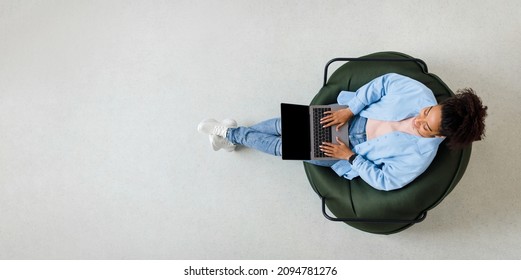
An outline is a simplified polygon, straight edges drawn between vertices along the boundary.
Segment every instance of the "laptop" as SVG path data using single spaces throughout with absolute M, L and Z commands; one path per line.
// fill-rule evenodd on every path
M 299 105 L 295 104 L 281 103 L 281 119 L 282 141 L 282 160 L 338 160 L 327 156 L 320 150 L 319 146 L 324 142 L 336 143 L 336 137 L 339 137 L 341 141 L 347 144 L 349 143 L 348 130 L 349 124 L 343 125 L 338 132 L 335 125 L 324 129 L 320 123 L 320 119 L 324 117 L 324 112 L 332 110 L 335 111 L 340 109 L 347 108 L 347 106 L 337 105 Z

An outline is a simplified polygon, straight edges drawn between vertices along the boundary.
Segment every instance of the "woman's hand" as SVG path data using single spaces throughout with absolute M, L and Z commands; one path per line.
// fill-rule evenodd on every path
M 327 111 L 323 113 L 328 116 L 326 116 L 322 118 L 320 122 L 323 126 L 324 127 L 329 127 L 337 124 L 336 129 L 337 131 L 351 119 L 354 115 L 350 109 L 348 108 L 347 108 L 339 110 L 335 111 Z
M 321 151 L 325 153 L 325 155 L 330 157 L 347 160 L 350 156 L 351 157 L 354 153 L 350 148 L 337 137 L 336 138 L 336 142 L 337 140 L 338 144 L 329 143 L 325 142 L 320 146 Z

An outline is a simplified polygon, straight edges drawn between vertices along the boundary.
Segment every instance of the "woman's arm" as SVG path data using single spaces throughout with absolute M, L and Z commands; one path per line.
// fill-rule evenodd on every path
M 326 116 L 320 120 L 324 127 L 336 126 L 337 131 L 350 120 L 353 116 L 358 114 L 366 107 L 377 102 L 386 95 L 393 92 L 391 89 L 393 83 L 409 82 L 410 84 L 411 79 L 407 77 L 393 73 L 380 76 L 374 79 L 360 88 L 355 92 L 341 92 L 338 99 L 338 103 L 342 105 L 348 105 L 349 108 L 333 111 L 325 112 Z M 395 91 L 399 93 L 401 91 Z
M 435 151 L 427 154 L 420 155 L 415 154 L 404 154 L 403 156 L 393 157 L 386 160 L 381 164 L 376 164 L 360 155 L 356 156 L 350 165 L 352 169 L 356 171 L 363 180 L 374 188 L 383 191 L 389 191 L 398 189 L 403 187 L 414 180 L 418 176 L 423 173 L 432 161 L 436 153 Z M 328 156 L 346 161 L 345 165 L 350 157 L 355 154 L 348 146 L 337 138 L 336 140 L 338 144 L 330 143 L 323 143 L 321 150 Z
M 355 95 L 347 104 L 355 115 L 359 113 L 367 106 L 374 103 L 378 101 L 389 92 L 390 85 L 393 80 L 401 78 L 402 76 L 392 73 L 375 78 L 357 90 Z
M 357 156 L 352 163 L 352 168 L 357 171 L 360 177 L 367 183 L 377 190 L 388 191 L 399 189 L 411 182 L 424 171 L 421 164 L 416 165 L 411 163 L 407 160 L 399 162 L 389 162 L 381 165 L 377 165 L 373 162 L 364 158 L 361 156 Z
M 404 88 L 410 87 L 413 85 L 420 85 L 420 83 L 408 77 L 394 73 L 390 73 L 378 77 L 372 80 L 358 89 L 356 92 L 341 92 L 337 99 L 338 104 L 350 106 L 349 107 L 354 115 L 358 114 L 365 108 L 370 105 L 379 101 L 385 96 L 391 94 L 402 94 Z

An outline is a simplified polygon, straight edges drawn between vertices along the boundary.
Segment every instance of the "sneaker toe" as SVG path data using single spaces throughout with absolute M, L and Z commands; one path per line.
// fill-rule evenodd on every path
M 198 132 L 205 134 L 209 134 L 209 131 L 216 125 L 220 123 L 214 119 L 205 119 L 199 123 L 197 128 Z

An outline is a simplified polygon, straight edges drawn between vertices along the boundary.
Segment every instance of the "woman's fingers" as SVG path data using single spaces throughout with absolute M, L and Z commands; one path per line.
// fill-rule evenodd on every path
M 336 145 L 331 143 L 325 142 L 324 141 L 320 147 L 322 151 L 325 151 L 332 152 L 336 149 L 335 148 Z
M 322 118 L 321 119 L 320 123 L 323 124 L 323 127 L 329 127 L 331 126 L 340 124 L 341 122 L 334 114 L 333 112 L 329 111 L 328 111 L 323 114 L 329 113 L 328 115 Z
M 338 149 L 339 145 L 325 142 L 324 144 L 320 146 L 320 149 L 326 156 L 335 158 L 337 157 Z
M 334 118 L 334 116 L 332 115 L 328 115 L 330 116 L 326 116 L 322 118 L 321 119 L 321 123 L 327 122 L 333 120 Z
M 325 155 L 330 157 L 342 159 L 346 158 L 349 153 L 349 147 L 347 147 L 345 143 L 338 137 L 336 137 L 336 142 L 339 144 L 336 144 L 328 142 L 323 142 L 321 146 L 320 145 L 320 149 Z
M 320 123 L 324 126 L 322 127 L 325 128 L 338 124 L 338 122 L 334 120 L 332 120 L 328 122 L 322 122 Z

